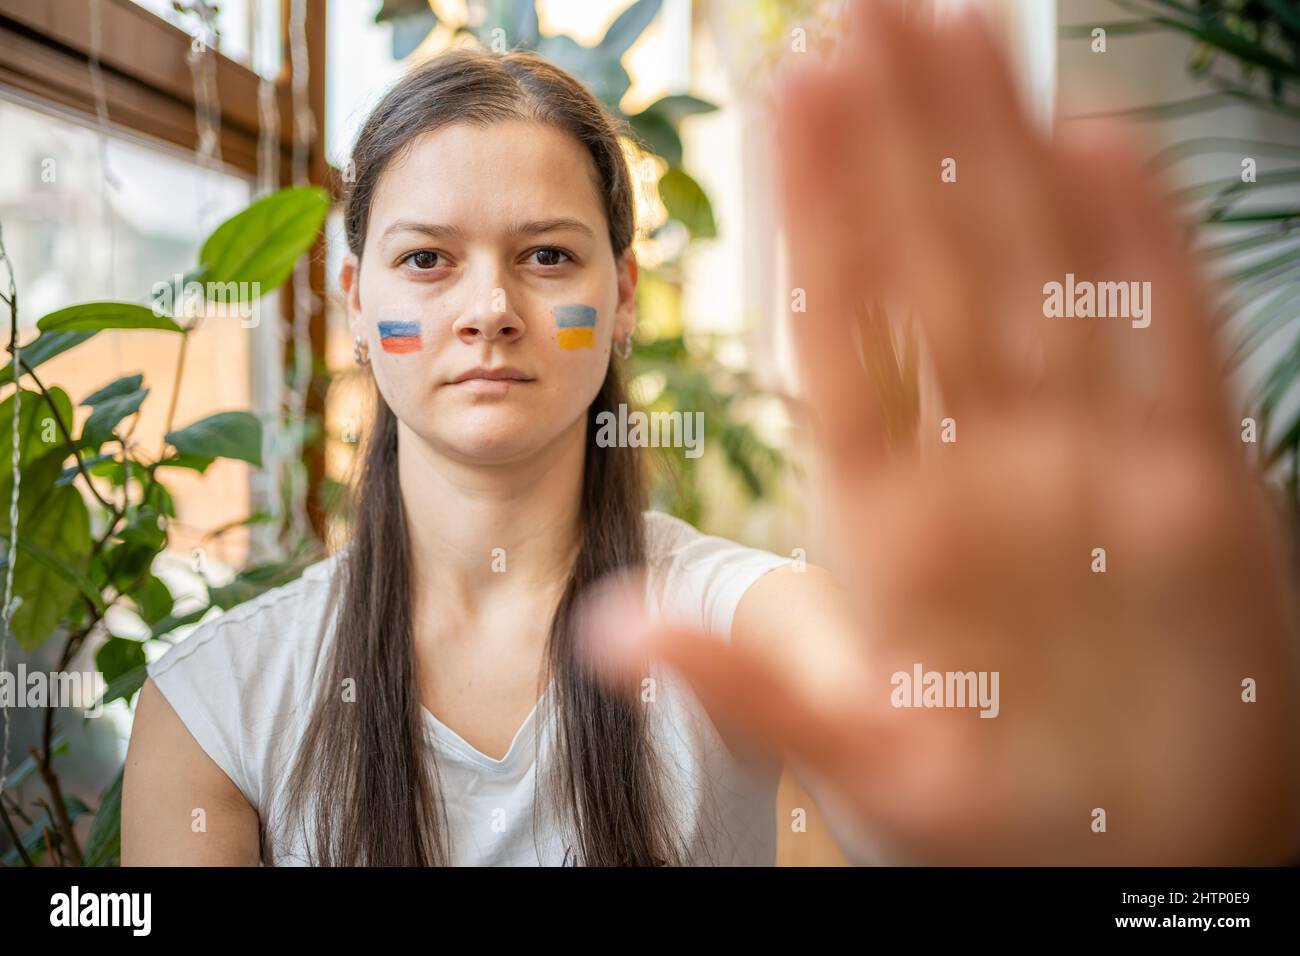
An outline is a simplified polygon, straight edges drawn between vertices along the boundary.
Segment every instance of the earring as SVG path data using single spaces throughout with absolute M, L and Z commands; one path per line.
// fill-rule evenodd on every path
M 631 357 L 632 351 L 632 335 L 630 332 L 625 336 L 614 344 L 614 352 L 621 358 L 625 360 Z
M 362 336 L 354 336 L 354 357 L 357 364 L 363 366 L 369 364 L 368 344 L 363 342 Z

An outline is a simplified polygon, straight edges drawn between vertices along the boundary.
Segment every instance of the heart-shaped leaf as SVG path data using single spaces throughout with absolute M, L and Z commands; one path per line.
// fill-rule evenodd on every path
M 180 332 L 182 328 L 166 315 L 156 313 L 152 308 L 132 303 L 106 301 L 79 304 L 49 314 L 37 321 L 37 326 L 43 333 L 62 332 L 94 332 L 106 329 L 153 329 Z
M 186 454 L 211 458 L 221 457 L 245 461 L 260 467 L 262 463 L 262 431 L 260 421 L 251 413 L 239 411 L 218 413 L 177 431 L 168 433 L 165 438 L 177 451 Z
M 313 244 L 329 209 L 328 193 L 320 187 L 295 187 L 281 190 L 259 200 L 217 227 L 202 246 L 200 259 L 205 281 L 213 283 L 249 283 L 252 298 L 268 293 L 283 283 L 290 275 L 296 262 Z

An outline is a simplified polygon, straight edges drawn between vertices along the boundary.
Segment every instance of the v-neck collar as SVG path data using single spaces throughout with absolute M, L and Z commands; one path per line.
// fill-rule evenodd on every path
M 538 715 L 551 690 L 549 685 L 516 732 L 505 755 L 499 760 L 482 753 L 434 715 L 428 708 L 421 704 L 421 710 L 433 733 L 435 742 L 441 744 L 443 750 L 463 758 L 472 764 L 493 773 L 502 773 L 526 769 L 534 759 L 534 745 Z

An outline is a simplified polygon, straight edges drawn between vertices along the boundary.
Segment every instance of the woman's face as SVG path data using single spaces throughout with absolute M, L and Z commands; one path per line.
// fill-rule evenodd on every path
M 630 251 L 616 261 L 591 156 L 576 139 L 556 128 L 512 120 L 481 128 L 459 123 L 421 136 L 381 174 L 374 194 L 360 264 L 349 256 L 339 277 L 347 298 L 351 332 L 368 344 L 371 367 L 382 396 L 399 419 L 438 453 L 463 461 L 506 462 L 525 458 L 585 422 L 585 412 L 605 379 L 613 341 L 632 331 L 637 267 Z M 456 380 L 482 369 L 507 371 L 514 381 Z

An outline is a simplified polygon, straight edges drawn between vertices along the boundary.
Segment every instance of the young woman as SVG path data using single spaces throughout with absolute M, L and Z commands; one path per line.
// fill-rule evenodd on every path
M 151 667 L 132 746 L 129 809 L 149 814 L 147 823 L 127 815 L 127 860 L 371 864 L 773 863 L 776 766 L 732 751 L 680 690 L 661 674 L 633 697 L 596 682 L 574 655 L 574 604 L 583 589 L 611 570 L 646 565 L 649 600 L 666 614 L 727 639 L 738 602 L 756 580 L 790 560 L 703 535 L 679 519 L 648 511 L 638 448 L 597 446 L 595 415 L 626 405 L 623 359 L 634 325 L 633 191 L 613 120 L 578 82 L 538 57 L 460 51 L 422 65 L 390 90 L 359 133 L 345 215 L 349 256 L 341 277 L 359 357 L 378 385 L 350 543 L 343 552 L 200 629 Z M 191 807 L 206 809 L 206 831 L 192 832 Z
M 807 292 L 795 339 L 826 447 L 838 588 L 829 573 L 717 538 L 646 509 L 635 449 L 597 443 L 595 417 L 624 403 L 621 358 L 635 321 L 632 198 L 614 124 L 574 79 L 530 54 L 449 53 L 415 69 L 378 106 L 360 134 L 345 218 L 350 253 L 341 275 L 358 354 L 378 385 L 350 543 L 302 577 L 205 625 L 151 666 L 136 714 L 123 796 L 124 863 L 514 864 L 770 864 L 775 854 L 774 791 L 781 758 L 790 760 L 832 814 L 850 852 L 929 862 L 1276 862 L 1298 845 L 1295 621 L 1275 531 L 1230 427 L 1195 269 L 1124 141 L 1046 143 L 1019 112 L 1008 74 L 984 26 L 967 19 L 927 34 L 883 3 L 863 0 L 841 62 L 806 67 L 785 80 L 779 127 L 793 285 Z M 868 298 L 916 306 L 960 442 L 915 460 L 890 460 L 845 315 Z M 1160 312 L 1143 330 L 1044 322 L 1043 282 L 1065 276 L 1151 280 Z M 994 712 L 920 707 L 894 685 L 915 670 L 1000 675 L 1003 699 Z M 957 157 L 957 183 L 939 178 L 941 158 Z M 1270 689 L 1246 703 L 1244 678 Z

